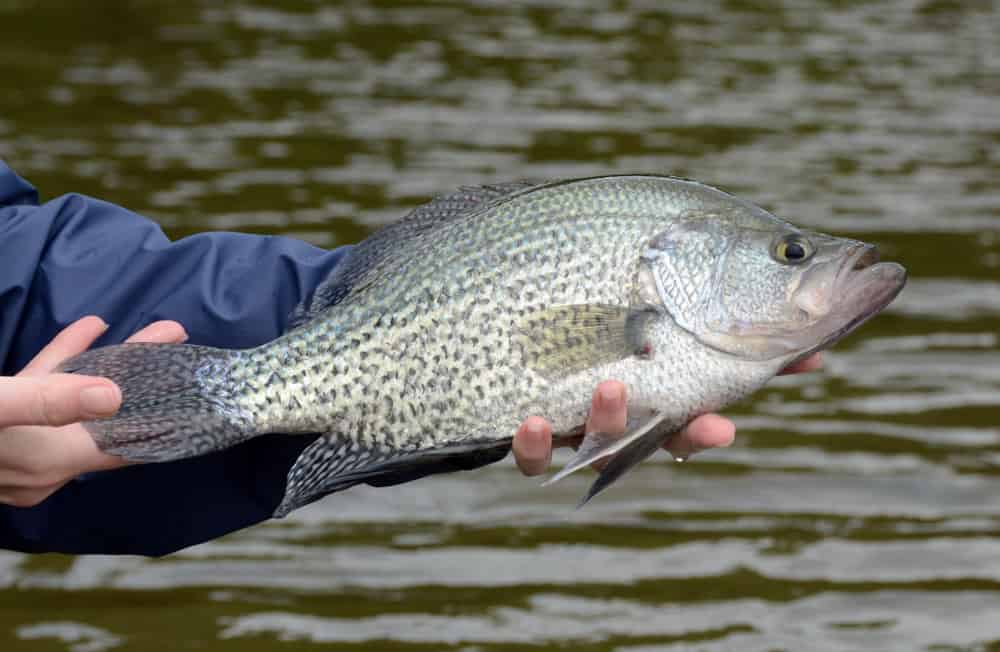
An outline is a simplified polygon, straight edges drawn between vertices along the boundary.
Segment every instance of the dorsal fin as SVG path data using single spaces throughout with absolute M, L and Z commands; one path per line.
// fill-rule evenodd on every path
M 439 196 L 427 203 L 416 208 L 398 222 L 388 225 L 354 247 L 337 266 L 329 277 L 317 287 L 311 299 L 304 302 L 293 311 L 288 326 L 289 330 L 309 321 L 322 311 L 341 302 L 365 277 L 372 269 L 380 266 L 397 251 L 402 242 L 421 235 L 439 226 L 471 214 L 509 196 L 536 186 L 538 184 L 522 181 L 478 186 L 465 186 L 451 193 Z
M 397 224 L 419 224 L 422 229 L 430 228 L 434 226 L 473 212 L 503 198 L 534 187 L 540 184 L 524 181 L 516 181 L 480 186 L 463 186 L 453 192 L 436 197 L 427 203 L 414 209 Z

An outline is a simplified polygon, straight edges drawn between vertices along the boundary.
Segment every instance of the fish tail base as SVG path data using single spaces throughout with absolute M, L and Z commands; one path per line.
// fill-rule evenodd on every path
M 126 344 L 91 350 L 62 364 L 60 371 L 109 378 L 121 388 L 123 400 L 120 410 L 111 418 L 85 422 L 84 426 L 102 451 L 136 462 L 159 462 L 196 456 L 225 448 L 250 438 L 253 434 L 229 389 L 233 384 L 225 382 L 231 371 L 236 353 L 214 348 L 172 344 Z

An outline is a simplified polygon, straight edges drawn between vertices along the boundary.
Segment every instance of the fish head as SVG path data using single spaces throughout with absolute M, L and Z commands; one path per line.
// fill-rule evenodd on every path
M 748 360 L 780 362 L 784 366 L 832 344 L 887 306 L 905 285 L 906 270 L 898 264 L 880 261 L 875 245 L 800 229 L 752 205 L 739 202 L 734 208 L 691 211 L 652 240 L 643 254 L 638 286 L 641 299 L 667 310 L 674 322 L 708 347 Z

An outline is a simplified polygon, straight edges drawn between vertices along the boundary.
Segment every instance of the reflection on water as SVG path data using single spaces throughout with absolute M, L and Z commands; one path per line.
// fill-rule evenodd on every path
M 0 4 L 0 154 L 50 196 L 72 190 L 101 196 L 157 218 L 174 237 L 209 228 L 287 234 L 327 247 L 357 240 L 419 202 L 461 184 L 632 171 L 663 172 L 704 180 L 757 201 L 799 224 L 880 242 L 885 257 L 905 262 L 913 280 L 891 309 L 830 355 L 821 373 L 779 379 L 734 413 L 741 431 L 736 445 L 679 467 L 665 458 L 649 463 L 583 511 L 571 510 L 588 479 L 574 477 L 543 491 L 507 464 L 384 490 L 359 487 L 288 517 L 160 560 L 0 555 L 0 643 L 15 650 L 331 649 L 367 644 L 378 649 L 506 650 L 565 644 L 579 650 L 1000 650 L 1000 500 L 1000 359 L 996 331 L 1000 309 L 1000 13 L 991 2 L 895 1 L 883 3 L 731 0 L 665 5 L 651 0 L 506 3 L 480 0 L 442 2 L 248 3 L 98 3 Z

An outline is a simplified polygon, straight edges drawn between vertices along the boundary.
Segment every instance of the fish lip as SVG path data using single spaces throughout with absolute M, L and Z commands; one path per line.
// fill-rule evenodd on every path
M 848 276 L 855 272 L 862 271 L 880 263 L 880 254 L 878 248 L 874 245 L 863 243 L 857 243 L 855 250 L 848 255 L 845 259 L 837 273 L 835 283 L 836 287 L 840 288 Z
M 858 301 L 865 301 L 868 305 L 857 314 L 822 337 L 818 343 L 794 357 L 788 364 L 793 364 L 831 346 L 848 335 L 869 319 L 879 313 L 895 299 L 905 286 L 907 278 L 907 271 L 903 266 L 893 262 L 881 262 L 878 249 L 874 245 L 859 243 L 856 250 L 849 255 L 838 271 L 835 282 L 836 292 L 844 292 L 846 304 L 851 304 Z

